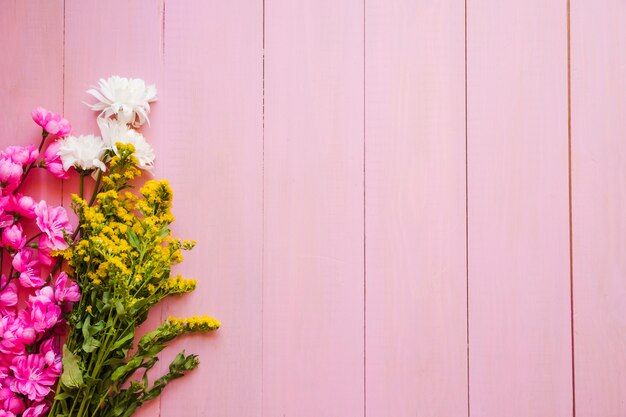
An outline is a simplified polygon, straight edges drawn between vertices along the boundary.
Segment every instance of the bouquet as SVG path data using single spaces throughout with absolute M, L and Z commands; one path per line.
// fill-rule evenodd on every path
M 158 396 L 169 382 L 198 366 L 198 357 L 180 352 L 170 364 L 166 373 L 153 380 L 148 376 L 168 342 L 185 333 L 217 330 L 221 323 L 207 316 L 180 319 L 170 317 L 156 329 L 138 338 L 135 330 L 147 319 L 149 310 L 165 297 L 187 293 L 195 289 L 196 281 L 172 273 L 172 267 L 183 260 L 182 252 L 193 249 L 196 242 L 173 237 L 169 226 L 174 220 L 171 212 L 173 193 L 167 181 L 151 179 L 136 189 L 141 173 L 152 169 L 155 157 L 152 148 L 137 128 L 149 121 L 150 103 L 156 100 L 156 89 L 139 79 L 112 77 L 87 92 L 99 101 L 90 108 L 100 112 L 97 119 L 101 135 L 72 136 L 69 121 L 40 107 L 33 112 L 33 120 L 43 128 L 40 146 L 10 147 L 0 154 L 0 225 L 1 235 L 0 258 L 0 416 L 110 417 L 129 416 L 144 403 Z M 30 173 L 37 168 L 46 170 L 54 177 L 63 179 L 79 175 L 79 191 L 72 196 L 72 207 L 78 218 L 78 225 L 73 228 L 63 207 L 55 207 L 19 192 Z M 85 181 L 94 181 L 92 195 L 85 195 Z

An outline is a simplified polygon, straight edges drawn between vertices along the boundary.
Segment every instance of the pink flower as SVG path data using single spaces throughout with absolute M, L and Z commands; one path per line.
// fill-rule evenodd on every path
M 35 161 L 39 157 L 39 152 L 36 146 L 31 144 L 25 147 L 17 146 L 9 146 L 3 151 L 3 155 L 10 158 L 13 162 L 22 166 L 28 165 Z
M 0 154 L 0 184 L 3 188 L 7 190 L 11 190 L 15 189 L 18 185 L 20 183 L 23 171 L 22 165 L 15 163 L 10 157 Z
M 49 111 L 41 107 L 38 107 L 32 111 L 32 119 L 49 134 L 55 134 L 60 137 L 66 137 L 71 131 L 71 127 L 70 123 L 59 115 Z
M 10 196 L 4 196 L 0 198 L 0 228 L 4 228 L 9 226 L 14 223 L 14 216 L 11 214 L 5 212 L 12 209 L 10 201 Z
M 46 358 L 46 362 L 51 364 L 56 361 L 57 358 L 60 358 L 60 348 L 59 343 L 57 338 L 50 338 L 41 343 L 39 350 L 44 356 Z
M 70 302 L 77 302 L 80 298 L 80 293 L 78 285 L 74 281 L 70 282 L 68 287 L 68 278 L 65 272 L 61 272 L 57 278 L 54 285 L 55 289 L 55 298 L 57 303 Z
M 19 279 L 21 285 L 25 287 L 39 288 L 45 284 L 45 280 L 41 278 L 41 268 L 38 260 L 33 257 L 34 252 L 30 249 L 26 248 L 14 255 L 12 265 L 20 274 Z
M 22 345 L 26 346 L 30 345 L 35 342 L 37 336 L 37 332 L 32 325 L 28 311 L 24 310 L 20 310 L 18 314 L 18 319 L 14 322 L 15 334 Z
M 48 411 L 49 405 L 48 403 L 42 403 L 35 406 L 32 406 L 25 410 L 21 417 L 39 417 L 44 415 Z
M 0 389 L 0 402 L 2 405 L 2 409 L 14 414 L 14 415 L 18 415 L 25 410 L 25 405 L 22 399 L 15 395 L 15 394 L 9 387 Z
M 17 416 L 13 413 L 12 412 L 0 409 L 0 417 L 15 417 Z
M 36 354 L 31 354 L 24 356 L 19 356 L 13 359 L 13 365 L 9 368 L 13 371 L 15 378 L 12 388 L 18 393 L 25 395 L 32 401 L 40 401 L 46 397 L 50 392 L 51 388 L 56 382 L 59 376 L 56 371 L 56 368 L 50 366 L 42 355 Z
M 5 289 L 0 292 L 0 313 L 6 314 L 10 312 L 10 307 L 16 306 L 18 301 L 17 287 L 15 283 L 11 282 L 7 284 L 7 279 L 5 275 L 2 275 L 0 281 L 0 287 Z
M 50 287 L 44 287 L 37 291 L 35 296 L 29 296 L 30 318 L 33 328 L 38 332 L 42 332 L 55 326 L 61 315 L 61 308 L 53 302 L 54 300 L 54 290 Z
M 25 327 L 22 321 L 10 315 L 0 317 L 0 352 L 7 354 L 21 354 L 24 350 L 24 344 L 21 335 L 23 328 Z
M 61 158 L 58 152 L 61 145 L 61 141 L 55 141 L 50 144 L 44 153 L 44 158 L 47 170 L 54 176 L 61 179 L 69 179 L 69 173 L 64 169 Z
M 20 194 L 16 194 L 15 196 L 9 196 L 9 200 L 7 205 L 10 211 L 14 212 L 24 217 L 31 219 L 35 218 L 34 208 L 36 204 L 35 200 L 32 197 Z
M 41 264 L 48 266 L 52 265 L 53 259 L 51 253 L 52 249 L 52 244 L 46 235 L 42 235 L 39 240 L 38 249 L 38 259 Z
M 18 223 L 4 229 L 2 233 L 2 244 L 6 247 L 16 250 L 23 248 L 26 242 L 26 238 L 23 234 L 23 230 L 21 224 Z
M 50 208 L 45 201 L 41 200 L 35 208 L 36 222 L 40 230 L 45 233 L 50 241 L 51 248 L 61 250 L 66 249 L 68 245 L 64 237 L 65 233 L 71 233 L 72 229 L 66 212 L 62 206 Z

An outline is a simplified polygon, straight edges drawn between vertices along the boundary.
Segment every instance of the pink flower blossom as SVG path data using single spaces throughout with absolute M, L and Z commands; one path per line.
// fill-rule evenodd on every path
M 68 120 L 59 115 L 49 111 L 41 107 L 38 107 L 32 111 L 32 119 L 49 134 L 55 134 L 60 137 L 66 137 L 71 131 L 71 126 Z
M 66 249 L 68 245 L 65 239 L 65 233 L 71 233 L 72 229 L 66 212 L 62 206 L 50 208 L 45 201 L 41 200 L 35 208 L 36 222 L 40 230 L 45 233 L 50 241 L 51 248 L 61 250 Z
M 7 279 L 5 275 L 2 275 L 0 281 L 0 288 L 4 288 L 0 293 L 0 313 L 4 314 L 8 314 L 10 312 L 10 308 L 16 306 L 18 301 L 17 287 L 15 283 L 11 282 L 7 284 Z
M 57 338 L 50 338 L 41 343 L 39 351 L 45 356 L 47 362 L 50 363 L 54 362 L 58 358 L 60 358 L 60 349 L 59 342 Z M 55 360 L 51 362 L 52 358 Z
M 7 387 L 0 389 L 0 402 L 2 405 L 2 409 L 11 413 L 18 415 L 25 410 L 25 406 L 24 401 L 15 394 L 11 389 Z
M 22 330 L 24 326 L 21 320 L 10 315 L 7 315 L 0 318 L 0 352 L 7 354 L 20 354 L 24 349 L 24 340 L 21 336 Z
M 23 233 L 23 230 L 21 224 L 17 223 L 4 229 L 2 233 L 2 244 L 6 247 L 10 248 L 14 250 L 19 250 L 24 247 L 26 242 L 26 238 Z
M 70 281 L 68 287 L 68 278 L 65 272 L 61 272 L 57 278 L 54 285 L 55 291 L 55 298 L 57 303 L 70 302 L 77 302 L 80 298 L 80 291 L 78 286 L 76 282 Z
M 12 388 L 17 392 L 26 396 L 32 401 L 41 401 L 49 394 L 59 375 L 56 367 L 50 366 L 42 355 L 38 354 L 29 354 L 29 355 L 14 357 L 13 364 L 10 368 L 15 377 Z
M 32 345 L 30 344 L 34 343 L 37 337 L 37 333 L 32 324 L 30 318 L 29 312 L 25 310 L 19 310 L 17 319 L 14 323 L 15 333 L 18 339 L 19 343 L 25 346 Z
M 0 409 L 0 417 L 15 417 L 17 416 L 13 413 L 12 412 Z
M 31 219 L 35 218 L 34 208 L 36 204 L 36 202 L 32 197 L 20 194 L 17 194 L 13 196 L 9 196 L 9 200 L 7 206 L 9 210 L 18 214 L 24 217 Z
M 13 256 L 12 266 L 20 273 L 19 278 L 20 284 L 25 287 L 34 288 L 39 288 L 45 284 L 45 280 L 41 276 L 41 268 L 38 260 L 34 258 L 34 251 L 28 248 L 25 248 Z
M 30 319 L 33 327 L 37 332 L 42 332 L 55 326 L 61 315 L 61 309 L 58 305 L 54 303 L 54 290 L 50 287 L 44 287 L 37 291 L 35 296 L 29 296 Z
M 25 410 L 21 417 L 39 417 L 44 415 L 48 411 L 49 405 L 48 403 L 42 403 L 35 406 L 32 406 Z
M 20 182 L 23 173 L 23 169 L 22 165 L 15 163 L 10 157 L 0 154 L 0 185 L 6 190 L 12 190 L 16 188 Z
M 17 146 L 10 146 L 5 149 L 2 153 L 4 156 L 8 157 L 15 163 L 22 166 L 28 165 L 35 161 L 39 157 L 39 152 L 36 146 L 32 144 L 25 147 Z
M 61 145 L 61 141 L 55 141 L 50 144 L 44 153 L 44 159 L 47 170 L 54 176 L 61 179 L 69 179 L 69 173 L 64 169 L 61 158 L 58 152 Z
M 11 211 L 12 207 L 10 201 L 11 196 L 4 196 L 0 198 L 0 228 L 4 228 L 9 226 L 14 223 L 14 216 L 6 211 Z
M 51 242 L 46 235 L 42 235 L 39 240 L 38 247 L 38 259 L 41 264 L 48 266 L 52 265 L 53 258 L 51 252 L 53 248 Z

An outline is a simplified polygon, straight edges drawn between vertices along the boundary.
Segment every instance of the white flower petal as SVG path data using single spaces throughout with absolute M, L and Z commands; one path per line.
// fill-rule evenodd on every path
M 155 85 L 150 85 L 146 86 L 145 81 L 141 79 L 131 79 L 117 76 L 113 76 L 108 79 L 99 79 L 99 89 L 93 88 L 86 92 L 91 95 L 99 101 L 93 104 L 87 104 L 93 110 L 102 111 L 100 117 L 111 118 L 115 116 L 117 120 L 123 123 L 129 123 L 134 127 L 138 127 L 145 122 L 149 122 L 148 116 L 150 111 L 150 107 L 149 103 L 157 100 L 157 91 Z

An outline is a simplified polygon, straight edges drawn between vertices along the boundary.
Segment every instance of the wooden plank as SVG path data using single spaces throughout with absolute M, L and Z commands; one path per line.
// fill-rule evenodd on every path
M 363 88 L 363 2 L 359 0 L 340 1 L 300 1 L 278 0 L 265 3 L 265 206 L 263 339 L 264 343 L 263 370 L 264 416 L 296 416 L 300 417 L 337 416 L 362 416 L 364 412 L 364 303 Z
M 196 292 L 165 307 L 163 315 L 186 316 L 201 313 L 214 315 L 223 322 L 222 330 L 208 337 L 192 337 L 178 343 L 163 358 L 168 360 L 179 349 L 200 354 L 201 364 L 198 371 L 175 383 L 162 399 L 161 417 L 188 416 L 253 417 L 261 415 L 261 334 L 262 214 L 262 160 L 262 35 L 263 14 L 261 1 L 233 0 L 222 2 L 197 0 L 182 2 L 166 2 L 164 34 L 164 78 L 160 96 L 160 123 L 154 127 L 163 133 L 156 149 L 160 159 L 160 175 L 170 179 L 175 195 L 176 233 L 198 240 L 198 245 L 178 271 L 200 280 Z
M 465 151 L 465 10 L 463 1 L 451 0 L 441 2 L 398 0 L 366 1 L 365 37 L 366 159 L 366 271 L 367 286 L 366 313 L 366 393 L 367 417 L 408 416 L 467 416 L 467 400 Z
M 99 134 L 96 119 L 97 113 L 89 109 L 83 102 L 94 102 L 93 98 L 85 93 L 87 89 L 97 84 L 98 80 L 113 75 L 142 78 L 162 89 L 161 70 L 162 55 L 160 38 L 162 27 L 162 3 L 157 0 L 150 0 L 138 2 L 128 2 L 121 0 L 103 2 L 95 0 L 65 0 L 65 100 L 66 114 L 74 126 L 74 134 Z M 156 103 L 150 116 L 153 128 L 145 126 L 142 130 L 147 139 L 156 148 L 157 158 L 167 160 L 162 151 L 158 148 L 160 144 L 169 140 L 164 128 L 173 121 L 160 115 L 159 103 Z M 144 416 L 159 415 L 159 400 L 146 404 L 137 414 L 138 417 Z M 145 326 L 146 330 L 155 327 L 161 320 L 161 308 L 156 308 Z M 69 194 L 77 191 L 78 187 L 75 179 L 69 181 L 65 186 L 65 201 L 69 200 Z M 158 165 L 154 175 L 161 177 L 162 167 Z M 160 373 L 165 364 L 158 364 L 154 373 Z M 175 395 L 171 390 L 164 395 Z
M 38 144 L 41 138 L 41 128 L 32 121 L 31 110 L 39 105 L 57 113 L 63 113 L 63 0 L 25 2 L 17 0 L 8 0 L 1 3 L 2 9 L 0 16 L 0 53 L 5 64 L 0 68 L 0 130 L 2 134 L 0 141 L 1 148 L 12 145 L 24 146 L 31 143 Z M 58 204 L 61 200 L 61 182 L 46 173 L 37 171 L 32 173 L 24 190 L 35 197 L 47 199 L 49 202 Z
M 482 1 L 467 3 L 468 172 L 469 264 L 470 416 L 572 416 L 572 368 L 570 302 L 567 100 L 567 17 L 565 3 L 536 0 L 518 2 Z
M 626 264 L 625 260 L 626 234 L 626 188 L 624 180 L 626 176 L 626 82 L 626 57 L 624 53 L 626 45 L 626 3 L 614 0 L 594 4 L 575 0 L 571 4 L 572 169 L 573 259 L 574 280 L 576 405 L 577 415 L 614 417 L 626 415 L 626 356 L 624 350 L 626 343 Z

